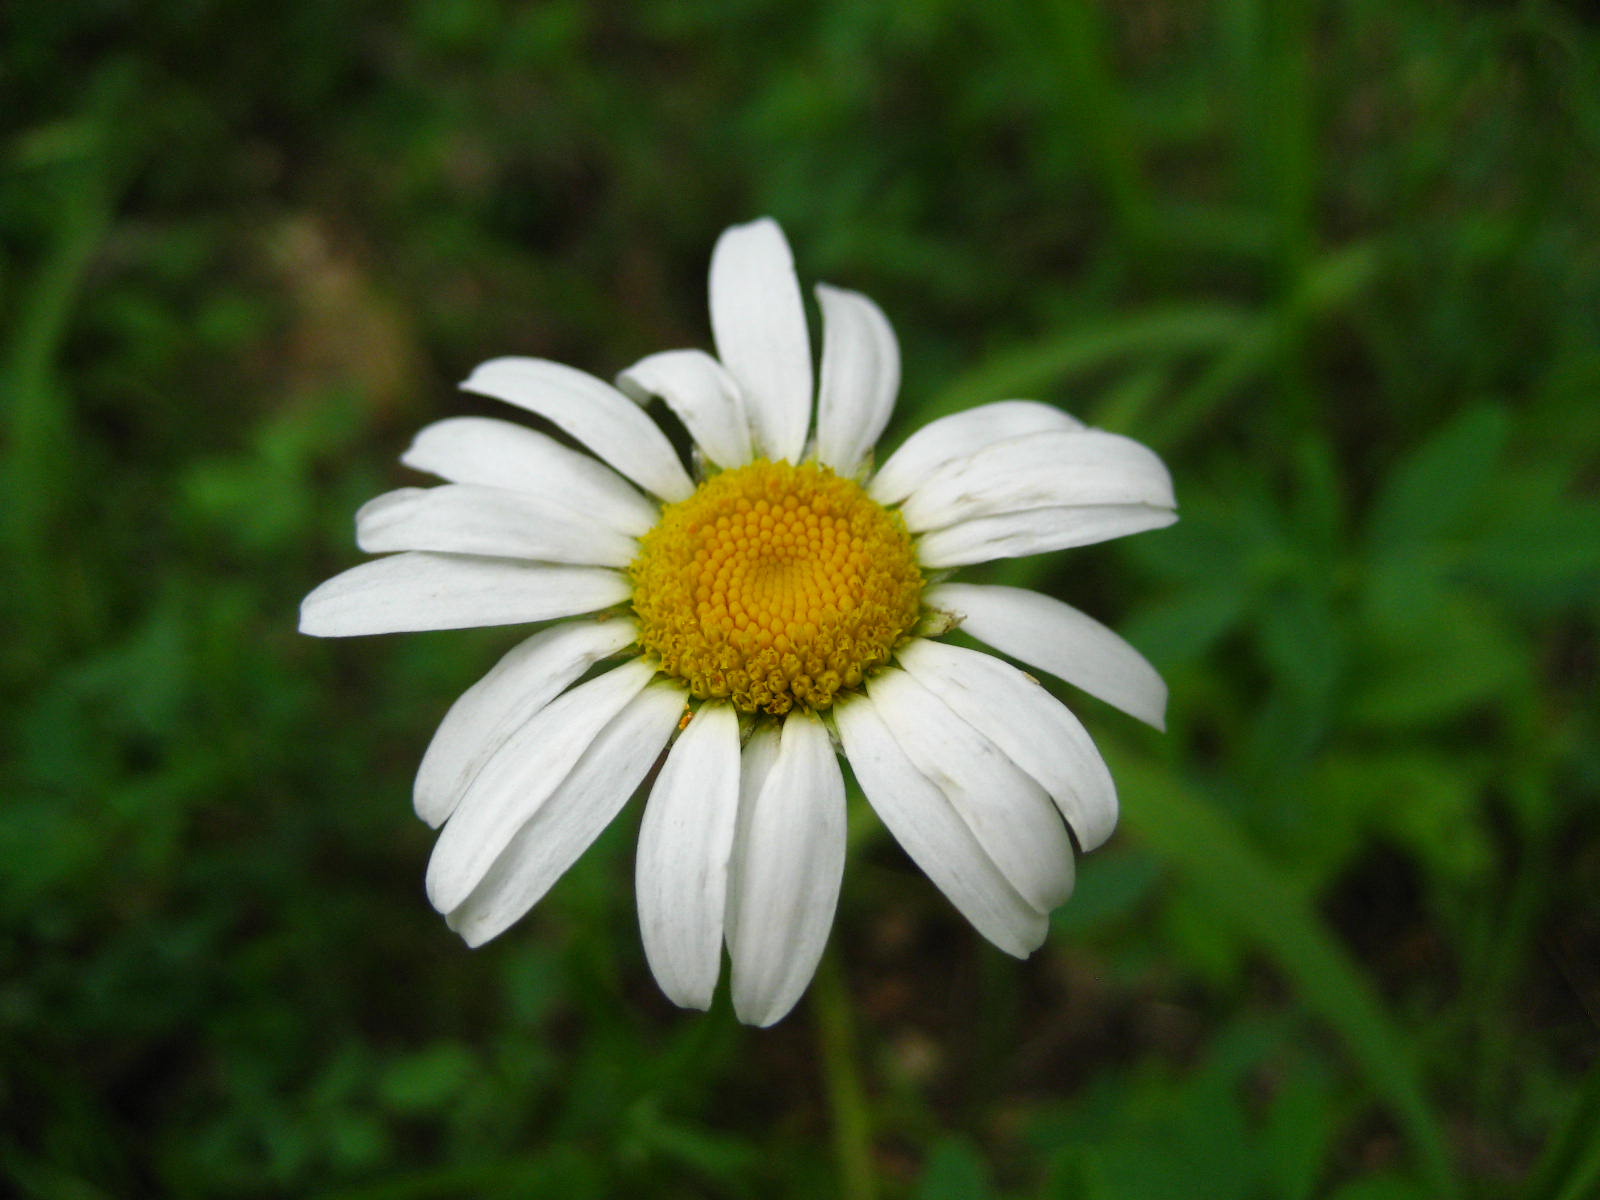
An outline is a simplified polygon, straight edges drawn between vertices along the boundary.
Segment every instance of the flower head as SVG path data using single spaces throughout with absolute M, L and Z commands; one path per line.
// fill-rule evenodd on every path
M 1002 654 L 1067 681 L 1159 727 L 1167 693 L 1155 671 L 1120 637 L 1075 609 L 1034 591 L 945 581 L 953 567 L 1088 544 L 1169 524 L 1177 518 L 1169 474 L 1149 449 L 1036 402 L 1003 400 L 929 423 L 873 470 L 873 450 L 899 390 L 899 349 L 885 315 L 863 295 L 819 285 L 824 327 L 820 379 L 815 389 L 807 321 L 788 245 L 774 221 L 728 229 L 713 253 L 709 293 L 717 357 L 690 349 L 652 355 L 620 374 L 615 388 L 572 367 L 512 357 L 480 365 L 464 388 L 529 410 L 594 452 L 589 456 L 527 426 L 467 416 L 425 427 L 402 461 L 448 482 L 383 494 L 356 515 L 359 546 L 383 556 L 326 581 L 304 600 L 300 629 L 318 637 L 541 622 L 451 708 L 424 756 L 415 785 L 416 811 L 441 831 L 426 874 L 429 899 L 473 946 L 498 935 L 534 905 L 605 827 L 659 762 L 642 821 L 635 879 L 644 950 L 661 988 L 681 1006 L 708 1007 L 728 948 L 734 1008 L 742 1020 L 766 1026 L 786 1014 L 809 984 L 831 925 L 846 857 L 843 754 L 869 803 L 912 858 L 983 935 L 1006 952 L 1025 957 L 1045 939 L 1048 913 L 1071 893 L 1075 854 L 1103 843 L 1117 820 L 1114 783 L 1082 725 L 1034 679 L 998 656 L 939 640 L 956 627 Z M 695 443 L 687 467 L 643 405 L 663 400 Z

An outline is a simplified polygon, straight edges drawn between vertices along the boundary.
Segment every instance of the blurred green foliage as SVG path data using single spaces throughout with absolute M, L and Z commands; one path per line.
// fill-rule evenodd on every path
M 615 3 L 11 0 L 0 27 L 0 528 L 5 554 L 0 870 L 0 1171 L 13 1195 L 57 1198 L 809 1196 L 1416 1200 L 1453 1194 L 1575 1200 L 1600 1190 L 1600 718 L 1595 701 L 1600 579 L 1600 28 L 1579 4 L 1173 2 Z M 785 222 L 805 275 L 864 289 L 888 310 L 904 342 L 906 386 L 890 440 L 937 413 L 1004 395 L 1035 395 L 1155 444 L 1175 469 L 1185 520 L 1125 544 L 1004 566 L 990 577 L 1047 588 L 1123 628 L 1172 682 L 1171 732 L 1163 738 L 1076 697 L 1121 780 L 1124 832 L 1089 860 L 1046 948 L 1022 966 L 983 946 L 867 819 L 815 1003 L 769 1033 L 670 1009 L 647 978 L 631 913 L 631 821 L 625 817 L 526 922 L 487 949 L 468 953 L 427 907 L 420 884 L 431 835 L 408 813 L 409 776 L 446 705 L 517 635 L 497 630 L 321 645 L 293 632 L 299 596 L 355 558 L 349 520 L 359 501 L 406 478 L 392 460 L 416 425 L 477 406 L 452 388 L 480 358 L 531 352 L 608 374 L 650 350 L 708 342 L 702 279 L 717 231 L 761 212 Z

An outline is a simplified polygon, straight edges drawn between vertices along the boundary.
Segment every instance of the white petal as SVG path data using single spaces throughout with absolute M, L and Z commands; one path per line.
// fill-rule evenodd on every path
M 449 913 L 466 899 L 520 828 L 538 811 L 599 733 L 650 680 L 655 668 L 641 660 L 618 667 L 565 693 L 546 706 L 504 741 L 473 778 L 437 841 L 428 866 L 426 881 L 428 897 L 438 911 Z
M 360 508 L 356 517 L 357 544 L 368 553 L 415 550 L 520 558 L 570 564 L 625 567 L 638 555 L 638 542 L 588 515 L 525 492 L 468 484 L 449 484 L 432 488 L 405 488 L 380 495 Z
M 1100 506 L 1042 508 L 996 516 L 981 517 L 921 535 L 915 546 L 919 564 L 932 570 L 1087 545 L 1171 525 L 1179 518 L 1172 509 L 1145 505 L 1104 505 Z
M 1114 780 L 1089 735 L 1074 715 L 1039 684 L 1003 660 L 983 652 L 923 639 L 914 639 L 897 654 L 905 669 L 1047 791 L 1086 853 L 1102 844 L 1115 828 L 1118 810 Z
M 618 617 L 600 621 L 566 621 L 533 635 L 508 652 L 491 671 L 459 697 L 441 722 L 420 764 L 414 787 L 414 804 L 418 816 L 435 828 L 451 814 L 465 788 L 508 738 L 598 661 L 629 646 L 636 634 L 636 625 L 630 618 Z
M 991 860 L 943 792 L 912 765 L 866 695 L 858 695 L 834 706 L 835 720 L 848 761 L 870 804 L 910 857 L 980 933 L 1008 954 L 1024 958 L 1044 942 L 1048 929 L 1048 918 L 1025 902 Z
M 768 1027 L 788 1013 L 808 985 L 824 948 L 833 919 L 844 867 L 846 830 L 843 779 L 824 724 L 814 714 L 796 711 L 785 717 L 777 751 L 767 771 L 749 771 L 741 784 L 740 808 L 730 873 L 727 930 L 735 1014 L 745 1023 Z M 755 748 L 755 738 L 751 745 L 758 760 L 771 756 L 769 747 Z
M 739 386 L 722 365 L 709 355 L 697 350 L 679 350 L 652 354 L 618 375 L 617 386 L 627 395 L 641 404 L 658 395 L 683 423 L 694 440 L 710 461 L 726 469 L 746 465 L 753 457 L 750 426 Z
M 1044 789 L 993 743 L 907 672 L 890 668 L 870 680 L 867 693 L 905 755 L 919 771 L 944 792 L 985 851 L 1022 898 L 1043 914 L 1067 900 L 1073 885 L 1073 851 L 1067 831 Z
M 1057 599 L 1030 590 L 1003 586 L 948 583 L 928 588 L 923 597 L 928 606 L 959 616 L 961 630 L 1013 658 L 1053 675 L 1161 730 L 1169 691 L 1157 671 L 1138 651 L 1108 627 Z
M 470 896 L 447 916 L 447 923 L 473 947 L 498 935 L 527 912 L 592 843 L 633 795 L 669 739 L 684 708 L 684 693 L 677 685 L 658 680 L 639 693 L 603 728 L 557 788 L 517 832 Z
M 892 410 L 899 387 L 901 371 L 899 349 L 892 327 L 878 306 L 864 295 L 819 284 L 815 290 L 824 318 L 824 340 L 818 400 L 817 458 L 844 477 L 853 477 L 883 431 Z
M 634 402 L 603 381 L 568 366 L 534 358 L 506 357 L 480 364 L 462 386 L 464 390 L 500 399 L 545 417 L 646 490 L 668 501 L 682 500 L 693 492 L 694 486 L 662 430 Z
M 1038 401 L 1006 400 L 986 404 L 934 420 L 913 433 L 885 462 L 868 487 L 872 499 L 886 505 L 900 502 L 938 468 L 989 443 L 1040 432 L 1081 429 L 1083 424 L 1061 410 Z
M 729 865 L 739 801 L 739 729 L 736 711 L 727 704 L 704 704 L 674 745 L 651 792 L 640 831 L 636 862 L 636 891 L 643 945 L 650 967 L 664 993 L 678 1006 L 709 1009 L 720 970 Z
M 453 482 L 513 489 L 577 509 L 625 534 L 640 536 L 653 527 L 659 516 L 658 506 L 641 494 L 612 469 L 591 456 L 564 446 L 544 433 L 506 421 L 481 417 L 456 417 L 430 424 L 421 430 L 400 460 L 406 465 Z
M 726 230 L 715 245 L 710 268 L 710 316 L 719 358 L 740 385 L 756 437 L 758 451 L 774 460 L 800 461 L 810 423 L 813 379 L 810 345 L 804 307 L 790 249 L 779 225 L 768 217 Z
M 1160 459 L 1150 449 L 1131 439 L 1102 430 L 1083 430 L 1036 433 L 994 443 L 947 463 L 922 482 L 904 502 L 901 511 L 911 532 L 935 529 L 974 518 L 1042 508 L 1117 505 L 1145 505 L 1175 508 L 1171 479 Z
M 301 606 L 300 632 L 315 636 L 328 637 L 488 626 L 534 622 L 591 612 L 621 602 L 631 594 L 631 585 L 623 574 L 606 568 L 558 566 L 496 558 L 411 551 L 364 563 L 326 581 L 306 597 Z

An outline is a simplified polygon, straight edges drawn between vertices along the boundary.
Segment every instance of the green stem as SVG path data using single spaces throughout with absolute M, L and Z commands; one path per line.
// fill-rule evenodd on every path
M 820 1042 L 824 1081 L 831 1111 L 833 1140 L 840 1174 L 840 1196 L 846 1200 L 875 1200 L 877 1193 L 873 1157 L 870 1115 L 861 1075 L 850 997 L 835 955 L 830 949 L 823 957 L 809 996 Z

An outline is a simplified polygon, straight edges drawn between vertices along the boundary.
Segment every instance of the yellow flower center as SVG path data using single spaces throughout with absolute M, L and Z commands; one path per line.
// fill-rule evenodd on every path
M 728 698 L 742 711 L 782 714 L 797 704 L 814 709 L 827 708 L 841 688 L 854 688 L 885 662 L 917 620 L 923 582 L 903 521 L 870 499 L 860 486 L 819 464 L 760 461 L 710 477 L 691 497 L 666 507 L 657 526 L 641 539 L 641 551 L 630 567 L 641 646 L 699 699 Z

